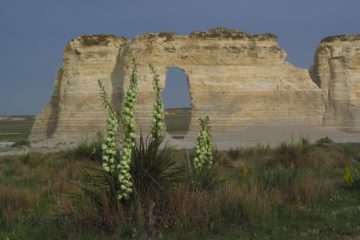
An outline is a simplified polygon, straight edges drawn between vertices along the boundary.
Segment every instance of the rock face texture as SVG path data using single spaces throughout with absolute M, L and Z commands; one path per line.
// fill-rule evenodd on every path
M 76 143 L 88 139 L 93 139 L 96 135 L 98 131 L 102 131 L 105 127 L 106 123 L 106 115 L 104 110 L 101 106 L 101 101 L 97 84 L 98 79 L 102 80 L 106 86 L 109 94 L 112 95 L 119 94 L 119 87 L 118 77 L 115 70 L 120 49 L 125 45 L 126 41 L 124 38 L 112 36 L 93 35 L 95 36 L 83 36 L 70 41 L 65 48 L 63 59 L 63 66 L 58 72 L 55 82 L 53 94 L 50 101 L 41 113 L 37 115 L 30 136 L 30 140 L 34 146 L 44 144 L 48 145 Z
M 70 41 L 65 49 L 63 67 L 59 70 L 52 99 L 45 109 L 37 117 L 30 138 L 33 145 L 45 142 L 61 143 L 78 142 L 87 137 L 92 138 L 98 130 L 103 131 L 106 123 L 106 116 L 100 101 L 97 80 L 103 81 L 117 109 L 121 110 L 122 94 L 128 87 L 132 58 L 136 59 L 138 66 L 139 96 L 136 111 L 138 129 L 145 133 L 150 129 L 153 102 L 152 80 L 148 64 L 154 65 L 160 76 L 161 86 L 165 86 L 167 67 L 177 67 L 183 70 L 187 75 L 192 108 L 192 115 L 188 134 L 194 134 L 198 128 L 198 118 L 207 115 L 211 118 L 212 131 L 225 133 L 237 127 L 252 124 L 291 124 L 304 123 L 318 125 L 322 124 L 324 110 L 322 91 L 312 80 L 307 70 L 294 67 L 285 61 L 286 55 L 285 51 L 279 48 L 276 36 L 270 34 L 252 35 L 236 30 L 218 28 L 207 31 L 192 33 L 188 35 L 180 36 L 173 33 L 149 33 L 127 41 L 123 37 L 105 36 L 83 36 Z
M 313 79 L 323 91 L 326 110 L 324 117 L 324 125 L 329 126 L 335 126 L 345 128 L 350 131 L 360 131 L 360 35 L 343 35 L 341 36 L 334 36 L 323 39 L 316 51 L 315 56 L 314 63 L 310 72 Z

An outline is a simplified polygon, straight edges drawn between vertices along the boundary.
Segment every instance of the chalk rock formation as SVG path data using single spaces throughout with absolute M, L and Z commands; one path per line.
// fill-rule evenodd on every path
M 323 91 L 326 110 L 324 117 L 324 125 L 341 127 L 346 128 L 351 131 L 360 131 L 360 35 L 343 35 L 341 36 L 334 36 L 323 39 L 316 51 L 315 55 L 314 64 L 310 72 L 313 79 Z
M 97 81 L 99 79 L 103 81 L 107 88 L 108 93 L 113 94 L 117 94 L 119 90 L 117 81 L 111 82 L 116 77 L 114 71 L 116 65 L 119 52 L 126 42 L 124 38 L 112 36 L 95 35 L 93 36 L 82 36 L 70 41 L 65 48 L 63 59 L 63 66 L 58 72 L 52 97 L 49 103 L 40 114 L 37 115 L 31 132 L 30 139 L 33 145 L 52 145 L 62 143 L 78 143 L 83 140 L 92 139 L 96 136 L 97 132 L 105 130 L 106 120 L 106 115 L 101 103 Z
M 207 115 L 211 118 L 212 131 L 225 132 L 240 126 L 251 124 L 289 124 L 304 123 L 321 125 L 324 112 L 321 90 L 311 79 L 307 70 L 294 67 L 285 61 L 286 53 L 278 47 L 277 37 L 271 34 L 252 35 L 236 30 L 218 28 L 202 32 L 196 32 L 183 36 L 172 33 L 151 33 L 140 36 L 128 41 L 121 37 L 107 36 L 83 36 L 69 42 L 64 52 L 64 65 L 58 75 L 53 96 L 47 107 L 37 117 L 30 138 L 33 144 L 39 143 L 53 139 L 54 142 L 78 142 L 86 136 L 93 136 L 97 130 L 104 130 L 105 114 L 98 96 L 97 78 L 102 80 L 107 87 L 118 110 L 121 110 L 122 93 L 128 88 L 132 58 L 136 59 L 138 65 L 139 97 L 136 109 L 138 128 L 145 132 L 149 130 L 153 105 L 152 83 L 148 63 L 154 65 L 160 75 L 161 84 L 164 88 L 167 67 L 177 67 L 183 69 L 187 75 L 191 99 L 192 111 L 189 134 L 197 132 L 198 118 Z

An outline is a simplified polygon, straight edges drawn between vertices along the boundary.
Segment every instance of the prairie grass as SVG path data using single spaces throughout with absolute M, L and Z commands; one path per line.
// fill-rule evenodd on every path
M 347 144 L 311 144 L 305 141 L 284 143 L 274 148 L 264 145 L 237 149 L 231 153 L 227 151 L 216 151 L 212 177 L 216 183 L 212 189 L 193 182 L 197 179 L 190 178 L 186 151 L 182 150 L 175 150 L 173 157 L 178 166 L 182 167 L 182 177 L 163 189 L 146 180 L 150 191 L 143 190 L 133 195 L 134 200 L 127 204 L 109 200 L 109 195 L 104 191 L 99 191 L 95 201 L 81 190 L 88 178 L 83 173 L 85 168 L 91 176 L 101 170 L 101 162 L 92 156 L 94 147 L 83 147 L 71 151 L 47 154 L 30 153 L 26 156 L 8 156 L 0 157 L 0 239 L 81 239 L 156 239 L 160 238 L 171 239 L 338 239 L 360 235 L 359 187 L 344 187 L 343 181 L 346 167 L 350 169 L 354 184 L 360 182 L 359 165 L 360 145 L 355 143 Z M 138 154 L 143 156 L 142 161 L 146 161 L 150 155 L 142 147 Z

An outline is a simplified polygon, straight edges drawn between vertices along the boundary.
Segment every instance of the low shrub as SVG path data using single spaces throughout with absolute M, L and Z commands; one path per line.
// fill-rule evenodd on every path
M 277 161 L 282 165 L 286 167 L 297 167 L 301 166 L 310 165 L 314 163 L 314 160 L 309 153 L 310 153 L 312 149 L 312 145 L 302 142 L 297 143 L 297 142 L 292 141 L 290 142 L 284 142 L 274 149 L 274 156 L 276 160 Z
M 239 158 L 241 151 L 239 148 L 230 148 L 227 152 L 227 156 L 232 160 L 237 160 Z
M 76 147 L 73 149 L 69 150 L 65 152 L 65 157 L 69 159 L 89 159 L 93 161 L 96 161 L 101 162 L 102 160 L 102 150 L 101 145 L 102 147 L 103 138 L 101 134 L 99 132 L 97 139 L 93 141 L 87 141 L 89 140 L 84 141 Z
M 333 140 L 326 136 L 327 137 L 318 138 L 320 139 L 316 140 L 315 145 L 319 147 L 323 147 L 330 146 L 334 144 L 334 141 Z

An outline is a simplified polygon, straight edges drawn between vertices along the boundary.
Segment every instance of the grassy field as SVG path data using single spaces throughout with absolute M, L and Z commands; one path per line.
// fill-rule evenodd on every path
M 191 116 L 191 109 L 185 108 L 181 108 L 177 109 L 167 109 L 165 112 L 165 122 L 167 130 L 168 133 L 174 137 L 180 138 L 184 136 L 188 130 L 190 122 Z
M 34 120 L 34 116 L 10 116 L 6 119 L 0 119 L 0 141 L 13 141 L 26 140 L 30 133 Z M 188 127 L 190 122 L 191 113 L 189 109 L 167 109 L 165 115 L 165 120 L 168 132 L 173 136 L 177 137 L 181 137 L 188 131 Z
M 124 215 L 123 223 L 114 222 L 113 211 L 100 212 L 76 193 L 83 197 L 80 187 L 84 179 L 83 169 L 93 167 L 101 169 L 100 154 L 96 149 L 97 145 L 84 145 L 72 151 L 48 154 L 33 153 L 20 156 L 8 156 L 0 157 L 0 239 L 357 239 L 360 234 L 360 144 L 335 144 L 325 138 L 315 144 L 310 144 L 302 138 L 302 141 L 285 143 L 275 148 L 264 145 L 250 148 L 241 148 L 215 153 L 216 163 L 214 169 L 216 184 L 211 188 L 188 188 L 182 183 L 161 197 L 161 201 L 149 208 L 147 205 L 134 209 L 128 205 L 129 215 Z M 186 166 L 188 161 L 184 150 L 177 150 L 175 158 L 178 164 Z M 146 216 L 141 224 L 135 220 L 140 211 Z M 351 180 L 343 182 L 347 167 L 351 173 Z M 152 214 L 148 215 L 149 209 L 152 209 Z
M 34 120 L 34 116 L 11 116 L 7 117 L 3 117 L 0 121 L 0 141 L 11 141 L 26 140 L 28 137 L 30 133 Z

